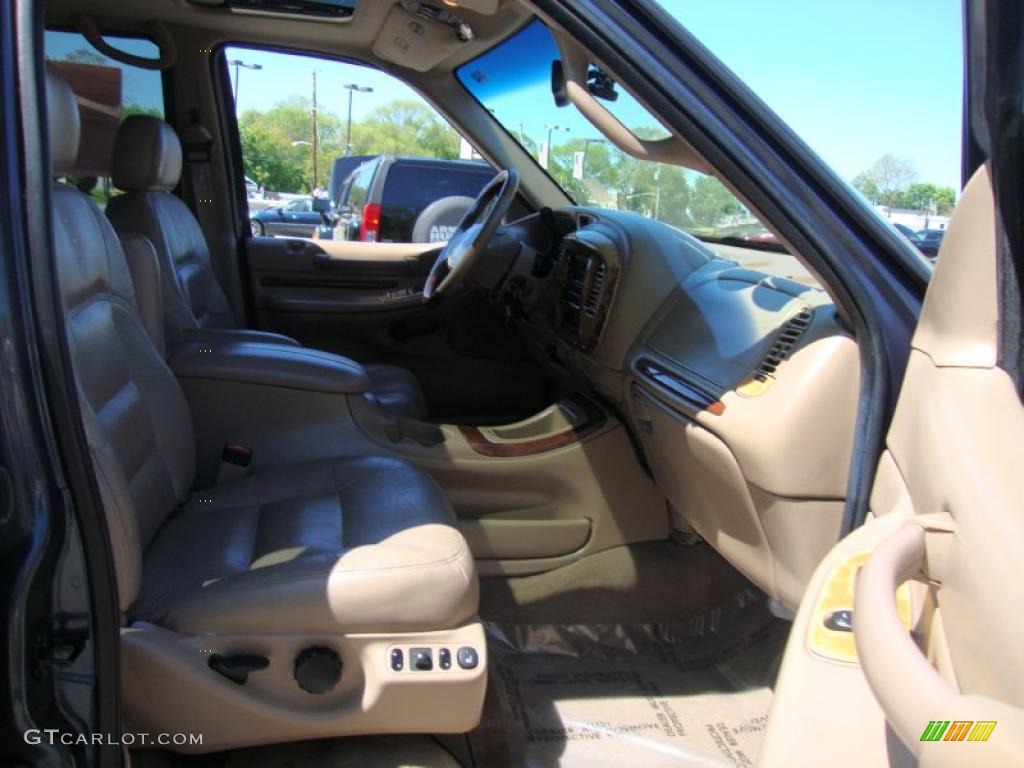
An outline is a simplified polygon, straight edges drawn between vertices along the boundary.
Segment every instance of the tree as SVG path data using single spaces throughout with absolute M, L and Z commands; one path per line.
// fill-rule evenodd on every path
M 853 184 L 872 204 L 899 207 L 900 197 L 905 188 L 918 177 L 913 164 L 909 159 L 890 154 L 884 154 L 869 167 L 854 178 Z
M 939 186 L 935 184 L 918 182 L 909 185 L 900 195 L 897 202 L 899 207 L 922 212 L 934 212 L 944 215 L 949 213 L 955 204 L 956 194 L 952 188 Z
M 306 174 L 304 164 L 291 146 L 286 146 L 265 126 L 252 119 L 248 112 L 239 122 L 239 132 L 246 175 L 268 190 L 285 191 L 309 190 L 309 178 Z
M 935 202 L 936 210 L 939 215 L 947 215 L 951 214 L 956 204 L 956 191 L 950 187 L 940 187 L 937 191 Z
M 716 177 L 700 174 L 696 179 L 692 187 L 689 210 L 693 221 L 697 226 L 710 227 L 718 225 L 724 216 L 741 213 L 743 209 L 731 192 Z
M 353 150 L 355 154 L 375 154 L 388 153 L 449 159 L 457 159 L 459 155 L 460 137 L 446 122 L 441 121 L 427 105 L 412 101 L 398 100 L 377 108 L 362 121 L 353 125 Z

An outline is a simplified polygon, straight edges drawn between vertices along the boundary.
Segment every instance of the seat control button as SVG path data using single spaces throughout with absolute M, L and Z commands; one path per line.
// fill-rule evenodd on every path
M 826 616 L 823 623 L 826 628 L 833 631 L 846 632 L 853 632 L 853 627 L 852 610 L 840 610 L 834 611 Z
M 479 662 L 479 658 L 475 649 L 471 647 L 460 647 L 457 653 L 457 659 L 459 666 L 463 669 L 473 669 L 477 667 Z
M 390 665 L 393 671 L 401 671 L 404 667 L 404 655 L 401 649 L 396 648 L 391 650 L 390 655 Z
M 410 669 L 417 671 L 429 671 L 433 669 L 433 658 L 431 649 L 427 648 L 413 648 L 409 650 L 410 664 Z
M 441 648 L 438 654 L 439 669 L 446 670 L 450 669 L 452 664 L 451 653 L 448 648 Z

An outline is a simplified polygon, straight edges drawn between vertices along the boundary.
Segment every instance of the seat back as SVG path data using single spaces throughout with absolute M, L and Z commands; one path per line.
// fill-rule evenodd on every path
M 137 597 L 141 575 L 141 553 L 163 521 L 184 498 L 192 482 L 195 464 L 193 427 L 190 413 L 181 388 L 145 329 L 139 313 L 128 265 L 117 235 L 96 204 L 78 189 L 55 183 L 52 200 L 52 224 L 59 285 L 63 303 L 69 348 L 84 425 L 104 505 L 118 581 L 120 607 L 125 611 Z M 74 93 L 60 75 L 48 68 L 46 77 L 51 164 L 55 177 L 72 172 L 79 142 L 79 115 Z
M 114 186 L 125 191 L 108 202 L 106 214 L 118 232 L 142 234 L 153 243 L 161 262 L 166 336 L 171 339 L 180 332 L 204 328 L 236 328 L 237 324 L 223 290 L 216 278 L 203 232 L 191 210 L 170 191 L 178 185 L 182 168 L 182 149 L 178 136 L 168 124 L 158 118 L 134 114 L 122 122 L 115 141 L 112 175 Z

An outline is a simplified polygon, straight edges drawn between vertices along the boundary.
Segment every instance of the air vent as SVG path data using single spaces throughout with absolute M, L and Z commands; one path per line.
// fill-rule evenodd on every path
M 739 389 L 740 393 L 750 396 L 756 396 L 764 391 L 774 378 L 779 365 L 788 357 L 794 345 L 806 331 L 810 325 L 813 315 L 812 311 L 805 307 L 792 317 L 784 324 L 771 348 L 757 365 L 749 378 Z
M 599 306 L 603 293 L 605 281 L 607 273 L 607 267 L 604 261 L 595 257 L 593 264 L 590 287 L 584 305 L 584 311 L 589 316 L 594 316 Z
M 563 300 L 574 307 L 581 307 L 588 261 L 586 257 L 573 254 L 568 256 L 568 268 L 566 282 L 563 293 Z
M 588 214 L 577 214 L 577 225 L 579 229 L 584 228 L 592 224 L 596 221 L 595 217 Z

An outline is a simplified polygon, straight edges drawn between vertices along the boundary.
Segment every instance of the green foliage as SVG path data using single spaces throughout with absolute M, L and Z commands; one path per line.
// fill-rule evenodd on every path
M 743 208 L 732 194 L 717 178 L 711 176 L 699 175 L 694 183 L 690 211 L 694 224 L 701 227 L 710 227 L 718 225 L 723 217 L 742 213 Z
M 926 212 L 935 212 L 942 215 L 948 215 L 955 205 L 956 193 L 951 187 L 940 187 L 931 183 L 912 183 L 900 195 L 897 207 Z
M 380 107 L 370 113 L 364 121 L 353 125 L 353 154 L 378 154 L 387 153 L 448 159 L 458 159 L 460 140 L 458 134 L 436 116 L 428 106 L 416 102 L 399 100 Z
M 941 187 L 932 183 L 916 181 L 917 174 L 910 160 L 886 153 L 853 179 L 853 185 L 873 204 L 924 212 L 933 212 L 947 216 L 952 210 L 956 201 L 956 191 L 949 187 Z
M 311 177 L 306 173 L 305 162 L 301 152 L 301 147 L 282 146 L 282 141 L 267 127 L 244 119 L 238 124 L 246 175 L 268 190 L 289 191 L 308 191 Z
M 121 110 L 121 119 L 133 115 L 144 115 L 163 119 L 163 110 L 153 107 L 145 107 L 141 105 L 132 103 L 123 103 Z
M 313 135 L 312 102 L 308 97 L 293 96 L 267 111 L 246 110 L 239 118 L 239 129 L 242 142 L 246 174 L 268 190 L 292 192 L 309 192 L 313 183 L 313 164 L 312 151 Z M 459 135 L 436 116 L 428 106 L 410 101 L 394 101 L 375 110 L 364 119 L 353 123 L 351 131 L 352 153 L 360 156 L 388 153 L 454 159 L 459 158 Z M 328 111 L 319 110 L 317 116 L 317 186 L 327 187 L 332 161 L 346 152 L 346 122 Z
M 853 181 L 854 187 L 861 191 L 871 203 L 897 207 L 903 190 L 916 179 L 917 174 L 912 162 L 908 159 L 885 153 L 867 169 L 859 174 Z

